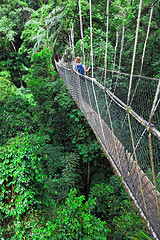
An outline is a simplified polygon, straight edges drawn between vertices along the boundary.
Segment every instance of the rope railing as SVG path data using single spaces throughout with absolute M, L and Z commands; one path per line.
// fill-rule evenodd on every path
M 159 78 L 145 77 L 147 76 L 133 74 L 132 76 L 138 78 L 142 78 L 147 80 L 151 80 L 158 81 L 160 80 Z M 106 71 L 110 73 L 114 73 L 113 74 L 115 73 L 120 75 L 129 76 L 130 78 L 131 74 L 130 73 L 126 73 L 119 71 L 113 70 L 115 69 L 111 70 L 107 69 Z M 94 67 L 94 70 L 99 69 L 102 71 L 104 71 L 104 68 L 96 67 Z
M 152 124 L 141 117 L 108 89 L 106 88 L 94 78 L 82 75 L 64 66 L 62 61 L 61 63 L 56 63 L 57 69 L 60 75 L 64 81 L 70 93 L 87 120 L 103 147 L 112 165 L 123 179 L 123 182 L 132 198 L 133 198 L 136 205 L 143 213 L 150 228 L 154 235 L 154 239 L 158 239 L 160 226 L 159 210 L 160 200 L 160 195 L 158 191 L 160 187 L 158 182 L 160 169 L 159 164 L 157 166 L 157 160 L 155 153 L 158 149 L 157 141 L 160 142 L 160 133 Z M 125 118 L 126 114 L 129 116 L 123 127 L 121 125 L 121 121 Z M 152 135 L 152 146 L 149 142 L 151 137 L 146 137 Z M 112 99 L 112 104 L 109 109 L 109 103 Z M 152 154 L 150 160 L 150 153 L 152 149 Z
M 84 77 L 83 75 L 83 79 L 85 79 L 91 82 L 93 81 L 96 86 L 97 86 L 107 93 L 108 96 L 118 105 L 122 108 L 127 111 L 140 123 L 148 129 L 160 140 L 160 131 L 159 131 L 152 125 L 147 121 L 137 114 L 131 107 L 126 107 L 128 106 L 117 97 L 108 89 L 106 88 L 94 78 L 93 79 L 85 75 Z M 81 76 L 81 74 L 74 71 L 62 65 L 61 65 L 63 68 L 72 73 L 74 72 L 75 73 L 79 76 Z

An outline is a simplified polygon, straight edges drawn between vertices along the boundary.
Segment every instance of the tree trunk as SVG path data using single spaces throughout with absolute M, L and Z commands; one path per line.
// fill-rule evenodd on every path
M 18 67 L 18 71 L 21 85 L 21 88 L 23 86 L 21 73 L 20 70 L 19 65 Z M 15 52 L 17 52 L 16 49 L 16 48 L 12 40 L 10 41 Z
M 87 197 L 90 189 L 90 162 L 88 162 L 88 166 L 87 179 Z

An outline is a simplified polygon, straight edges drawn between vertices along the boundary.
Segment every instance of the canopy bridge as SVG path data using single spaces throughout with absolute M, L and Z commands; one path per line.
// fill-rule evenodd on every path
M 92 77 L 81 75 L 73 70 L 73 63 L 64 61 L 65 58 L 56 63 L 57 70 L 65 83 L 70 93 L 90 125 L 103 148 L 111 164 L 121 179 L 131 198 L 132 198 L 140 213 L 146 220 L 147 224 L 153 235 L 153 239 L 160 239 L 160 159 L 160 110 L 159 106 L 160 100 L 160 79 L 150 77 L 142 76 L 142 71 L 145 53 L 151 22 L 154 4 L 152 4 L 149 18 L 147 34 L 144 40 L 144 46 L 140 63 L 140 71 L 138 75 L 134 74 L 136 52 L 140 18 L 141 7 L 142 1 L 140 0 L 138 18 L 135 33 L 135 39 L 130 73 L 125 72 L 121 72 L 122 54 L 124 42 L 124 28 L 122 29 L 121 46 L 120 48 L 118 69 L 116 69 L 116 53 L 118 42 L 118 31 L 117 34 L 115 48 L 114 64 L 111 70 L 107 69 L 107 54 L 108 28 L 107 26 L 106 43 L 105 68 L 93 67 L 92 26 L 92 18 L 90 18 L 91 40 L 91 50 L 92 72 Z M 83 38 L 82 24 L 81 26 L 81 34 Z M 91 15 L 91 0 L 90 2 L 90 17 Z M 106 7 L 109 8 L 109 3 Z

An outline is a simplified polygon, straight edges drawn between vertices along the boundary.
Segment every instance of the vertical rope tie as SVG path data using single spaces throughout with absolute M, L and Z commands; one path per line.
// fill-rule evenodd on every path
M 141 12 L 142 4 L 142 0 L 140 0 L 139 9 L 137 23 L 136 33 L 134 46 L 133 57 L 132 62 L 131 73 L 129 87 L 127 102 L 127 106 L 129 106 L 129 104 L 131 92 L 132 83 L 133 75 L 135 60 L 136 51 L 138 38 L 139 27 L 140 21 Z
M 84 43 L 83 28 L 82 20 L 81 5 L 81 0 L 79 0 L 79 12 L 80 24 L 80 28 L 82 43 L 82 50 L 83 56 L 84 64 L 85 66 L 85 56 L 84 47 Z M 92 108 L 92 105 L 89 91 L 87 81 L 85 77 L 85 82 L 88 96 L 89 100 L 89 102 Z M 86 71 L 85 74 L 86 76 Z
M 108 32 L 109 18 L 109 0 L 107 0 L 107 4 L 106 11 L 107 19 L 106 34 L 106 48 L 105 57 L 105 61 L 104 65 L 105 63 L 105 67 L 104 82 L 104 87 L 106 87 L 106 82 L 107 68 L 107 61 L 108 47 Z
M 81 36 L 82 42 L 82 50 L 84 62 L 84 66 L 85 64 L 85 58 L 84 47 L 84 43 L 83 30 L 82 18 L 81 9 L 81 0 L 79 0 L 79 11 L 80 25 Z
M 91 52 L 92 68 L 92 87 L 95 101 L 98 115 L 99 116 L 100 126 L 101 128 L 104 141 L 105 143 L 106 141 L 103 129 L 102 120 L 100 116 L 100 113 L 97 100 L 94 86 L 93 75 L 93 47 L 92 32 L 92 17 L 91 4 L 91 0 L 90 1 L 90 24 L 91 40 Z
M 134 140 L 133 133 L 131 125 L 130 117 L 129 113 L 127 113 L 128 117 L 129 128 L 130 130 L 131 137 L 133 150 L 136 164 L 138 167 L 138 162 L 136 153 Z M 144 192 L 143 191 L 141 178 L 140 173 L 140 169 L 138 168 L 137 167 L 138 171 L 138 176 L 140 184 L 140 190 L 142 195 L 143 201 L 147 216 L 148 218 L 148 212 L 144 196 Z
M 119 65 L 118 72 L 115 85 L 113 93 L 114 95 L 117 87 L 120 71 L 121 65 L 121 63 L 122 55 L 124 43 L 124 37 L 125 27 L 123 26 L 122 34 L 121 45 L 120 54 L 119 61 Z M 110 106 L 112 102 L 111 100 L 109 107 L 110 107 Z
M 71 44 L 72 48 L 71 46 L 73 53 L 73 58 L 75 59 L 74 45 L 74 31 L 73 24 L 72 22 L 71 35 Z
M 119 32 L 117 31 L 116 35 L 116 39 L 115 50 L 114 60 L 113 65 L 112 75 L 111 79 L 110 90 L 111 90 L 113 78 L 113 76 L 115 68 L 116 58 L 117 52 L 118 40 L 119 36 Z
M 124 37 L 125 27 L 123 26 L 122 34 L 121 45 L 120 54 L 119 61 L 119 65 L 117 77 L 115 86 L 114 90 L 114 94 L 115 93 L 118 81 L 121 67 L 121 62 L 123 49 L 124 43 Z
M 92 30 L 92 17 L 91 4 L 91 0 L 89 1 L 90 7 L 90 30 L 91 44 L 91 57 L 92 71 L 92 80 L 93 78 L 93 43 Z
M 109 106 L 107 98 L 107 96 L 105 93 L 105 97 L 107 108 L 109 119 L 111 125 L 111 129 L 114 136 L 115 136 L 113 126 L 111 117 L 110 113 Z M 114 137 L 114 143 L 115 147 L 118 160 L 119 164 L 120 171 L 122 175 L 122 171 L 121 164 L 118 151 L 117 146 L 115 139 Z
M 143 50 L 143 52 L 141 60 L 141 63 L 140 74 L 139 74 L 141 77 L 142 73 L 144 60 L 146 47 L 149 35 L 151 23 L 153 12 L 153 5 L 152 5 L 150 14 L 150 18 L 149 19 L 147 32 L 144 45 Z M 130 104 L 131 105 L 133 101 L 135 95 L 139 84 L 141 78 L 139 78 L 136 85 L 132 98 Z
M 151 122 L 156 109 L 157 105 L 156 105 L 158 98 L 160 90 L 160 79 L 159 81 L 155 95 L 152 107 L 151 112 L 149 118 L 149 122 Z
M 156 182 L 155 172 L 154 167 L 153 157 L 152 144 L 151 133 L 149 130 L 149 144 L 150 156 L 152 171 L 153 177 L 153 181 L 155 188 L 156 195 L 155 193 L 155 195 L 157 207 L 159 217 L 160 219 L 160 208 L 159 204 L 157 191 Z

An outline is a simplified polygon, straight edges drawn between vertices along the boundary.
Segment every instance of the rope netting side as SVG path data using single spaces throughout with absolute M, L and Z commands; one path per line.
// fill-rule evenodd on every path
M 152 135 L 152 151 L 153 161 L 150 161 L 150 150 L 148 142 L 148 133 L 147 129 L 150 124 L 136 114 L 131 108 L 128 112 L 130 125 L 129 125 L 127 120 L 122 128 L 122 119 L 125 119 L 127 106 L 110 91 L 107 88 L 105 94 L 104 87 L 94 79 L 91 79 L 86 76 L 77 76 L 78 74 L 63 67 L 62 65 L 58 64 L 57 68 L 60 74 L 67 86 L 72 96 L 75 100 L 80 109 L 81 109 L 94 132 L 104 147 L 113 164 L 118 170 L 129 190 L 134 197 L 136 202 L 153 228 L 155 233 L 159 236 L 160 222 L 158 208 L 160 200 L 160 196 L 158 190 L 160 189 L 159 180 L 159 167 L 155 159 L 158 150 L 160 138 L 160 133 L 156 134 L 156 130 L 154 126 L 150 126 L 150 131 Z M 109 109 L 108 103 L 112 100 L 112 104 Z M 88 90 L 90 93 L 90 100 L 88 96 Z M 157 191 L 155 187 L 155 182 L 156 180 Z M 153 178 L 153 167 L 155 173 Z M 87 88 L 85 82 L 87 80 Z M 130 137 L 132 132 L 132 138 Z
M 95 134 L 102 144 L 112 164 L 118 173 L 122 178 L 130 194 L 133 198 L 136 204 L 147 220 L 155 239 L 160 238 L 160 183 L 160 162 L 159 158 L 160 150 L 160 138 L 159 119 L 160 109 L 158 108 L 160 101 L 160 79 L 142 76 L 146 48 L 150 30 L 154 4 L 152 4 L 148 25 L 146 37 L 144 42 L 139 75 L 134 74 L 134 69 L 136 65 L 136 52 L 138 48 L 138 35 L 139 35 L 142 0 L 140 0 L 134 44 L 131 68 L 130 73 L 121 72 L 121 63 L 123 70 L 122 57 L 124 42 L 124 26 L 122 30 L 121 42 L 118 65 L 116 59 L 119 39 L 119 32 L 117 31 L 115 50 L 113 65 L 113 70 L 107 70 L 108 29 L 109 17 L 109 0 L 107 0 L 107 6 L 106 10 L 107 18 L 106 41 L 105 66 L 100 72 L 104 75 L 104 87 L 94 79 L 94 63 L 92 35 L 92 19 L 91 0 L 89 0 L 90 12 L 91 55 L 92 73 L 92 77 L 83 76 L 75 72 L 64 67 L 63 63 L 57 64 L 57 68 L 62 78 L 66 84 L 72 96 L 83 113 L 93 130 Z M 85 59 L 83 40 L 83 34 L 81 10 L 81 2 L 79 2 L 80 25 L 82 42 L 82 51 Z M 107 73 L 111 79 L 107 84 Z M 106 88 L 106 84 L 110 85 L 110 90 Z M 118 71 L 115 70 L 115 66 L 118 66 Z

